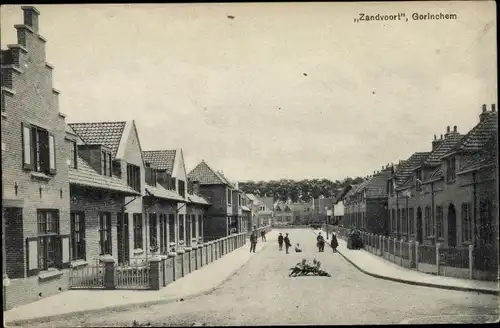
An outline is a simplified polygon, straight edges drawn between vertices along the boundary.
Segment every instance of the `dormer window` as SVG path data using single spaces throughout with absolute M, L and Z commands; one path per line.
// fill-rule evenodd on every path
M 186 190 L 185 185 L 185 181 L 181 180 L 178 180 L 178 192 L 184 199 L 186 196 L 185 192 Z
M 167 189 L 174 191 L 176 191 L 176 178 L 169 176 L 168 180 L 166 181 L 169 181 L 168 186 L 169 188 Z
M 451 157 L 447 159 L 446 160 L 446 180 L 447 182 L 451 182 L 455 181 L 456 175 L 456 159 L 455 157 Z
M 77 143 L 74 141 L 70 141 L 70 151 L 69 166 L 70 168 L 77 169 Z
M 140 167 L 132 164 L 127 164 L 127 184 L 133 189 L 140 192 L 141 188 Z
M 147 184 L 151 186 L 156 186 L 157 184 L 157 170 L 158 169 L 151 167 L 149 163 L 146 163 L 145 173 L 145 177 L 146 183 Z
M 241 207 L 242 205 L 242 199 L 240 194 L 238 194 L 238 206 Z
M 227 189 L 227 202 L 228 206 L 231 206 L 232 204 L 232 193 L 231 189 Z
M 419 191 L 422 189 L 423 172 L 421 168 L 420 168 L 415 171 L 415 188 L 418 192 Z
M 111 157 L 111 153 L 110 153 L 106 151 L 101 151 L 101 174 L 105 176 L 112 176 L 112 168 Z

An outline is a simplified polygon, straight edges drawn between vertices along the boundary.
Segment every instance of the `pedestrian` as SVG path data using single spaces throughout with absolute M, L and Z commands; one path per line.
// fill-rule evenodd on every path
M 282 234 L 283 233 L 279 233 L 278 240 L 279 249 L 281 252 L 283 245 L 284 238 Z
M 250 252 L 254 252 L 255 253 L 256 246 L 257 242 L 257 236 L 255 231 L 253 231 L 250 237 Z
M 291 247 L 291 243 L 287 232 L 286 235 L 284 239 L 285 247 L 286 250 L 286 254 L 289 254 L 289 248 Z
M 333 252 L 336 252 L 337 251 L 337 247 L 339 246 L 336 235 L 332 233 L 331 246 L 333 250 Z
M 265 237 L 266 233 L 266 232 L 263 228 L 261 231 L 261 238 L 264 243 L 266 240 L 266 235 Z
M 295 252 L 300 253 L 298 252 L 302 252 L 302 248 L 301 250 L 300 246 L 298 242 L 295 248 Z
M 321 232 L 320 232 L 317 237 L 317 246 L 319 250 L 319 252 L 323 252 L 324 250 L 325 241 L 323 236 L 321 234 Z

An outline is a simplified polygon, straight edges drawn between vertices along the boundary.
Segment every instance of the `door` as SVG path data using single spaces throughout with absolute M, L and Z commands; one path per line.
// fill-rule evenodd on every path
M 448 246 L 453 247 L 457 246 L 457 229 L 456 224 L 457 226 L 456 219 L 456 213 L 455 208 L 453 204 L 450 204 L 448 208 L 448 214 L 447 218 L 448 228 Z
M 422 212 L 421 207 L 418 207 L 417 210 L 417 228 L 416 226 L 417 232 L 417 240 L 419 243 L 423 243 L 423 236 L 422 217 Z
M 130 258 L 129 230 L 128 213 L 117 213 L 117 236 L 118 258 L 118 264 L 128 263 Z

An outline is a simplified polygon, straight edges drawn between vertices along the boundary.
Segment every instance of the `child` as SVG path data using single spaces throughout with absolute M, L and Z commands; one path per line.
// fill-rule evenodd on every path
M 301 249 L 298 242 L 295 248 L 295 252 L 297 252 L 298 253 L 303 251 Z

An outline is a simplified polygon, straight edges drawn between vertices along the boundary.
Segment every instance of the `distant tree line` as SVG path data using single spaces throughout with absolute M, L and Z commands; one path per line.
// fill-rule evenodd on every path
M 274 200 L 286 201 L 289 199 L 293 202 L 297 202 L 301 201 L 308 202 L 313 198 L 317 198 L 323 196 L 326 198 L 334 197 L 336 192 L 351 184 L 356 184 L 362 182 L 363 178 L 360 177 L 354 178 L 347 177 L 342 181 L 337 180 L 333 181 L 326 179 L 301 180 L 299 181 L 286 179 L 266 181 L 252 181 L 240 182 L 239 186 L 242 191 L 246 193 L 251 193 L 262 197 L 266 196 L 275 198 Z

